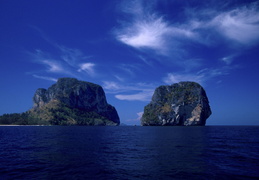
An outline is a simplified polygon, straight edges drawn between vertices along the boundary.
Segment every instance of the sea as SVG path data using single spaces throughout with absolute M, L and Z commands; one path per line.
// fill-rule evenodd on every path
M 92 179 L 96 180 L 103 179 L 119 180 L 142 179 L 154 180 L 175 179 L 221 179 L 259 179 L 259 126 L 209 126 L 197 127 L 189 126 L 185 127 L 179 126 L 164 127 L 130 126 L 104 126 L 100 127 L 94 126 L 0 126 L 0 179 L 24 179 L 28 180 L 35 179 L 51 179 L 55 180 L 72 179 Z

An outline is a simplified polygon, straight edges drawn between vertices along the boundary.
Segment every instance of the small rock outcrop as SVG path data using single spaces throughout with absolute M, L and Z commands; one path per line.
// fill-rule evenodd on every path
M 181 82 L 168 86 L 161 86 L 156 89 L 153 95 L 151 102 L 146 106 L 145 106 L 143 115 L 141 119 L 141 124 L 144 126 L 203 126 L 206 124 L 206 120 L 212 113 L 210 108 L 208 99 L 205 91 L 202 86 L 197 83 L 193 82 Z

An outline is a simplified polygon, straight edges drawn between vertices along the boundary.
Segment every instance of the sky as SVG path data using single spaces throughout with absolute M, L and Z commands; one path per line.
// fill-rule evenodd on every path
M 179 0 L 75 0 L 28 0 L 24 1 L 16 0 L 0 0 L 0 115 L 6 113 L 20 113 L 28 110 L 33 106 L 32 98 L 37 88 L 49 88 L 60 77 L 71 77 L 101 85 L 105 91 L 108 103 L 114 106 L 117 110 L 122 123 L 132 125 L 139 125 L 145 107 L 151 100 L 154 90 L 161 85 L 169 85 L 182 81 L 194 81 L 200 83 L 206 91 L 213 114 L 207 120 L 207 125 L 259 125 L 259 18 L 259 2 L 247 0 L 210 0 L 206 1 L 194 0 L 183 1 Z

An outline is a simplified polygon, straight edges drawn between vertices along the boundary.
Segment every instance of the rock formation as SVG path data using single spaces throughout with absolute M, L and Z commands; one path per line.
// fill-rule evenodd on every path
M 161 86 L 156 89 L 154 93 L 151 101 L 144 109 L 144 113 L 141 120 L 141 124 L 144 126 L 202 126 L 206 124 L 206 119 L 211 115 L 211 111 L 206 93 L 202 86 L 197 83 L 193 82 L 181 82 L 168 86 Z
M 72 117 L 70 117 L 68 113 L 65 120 L 71 124 L 96 125 L 119 125 L 120 121 L 117 112 L 115 108 L 107 103 L 105 94 L 101 86 L 89 82 L 79 81 L 73 78 L 60 78 L 56 83 L 46 90 L 41 88 L 37 90 L 33 98 L 34 103 L 33 108 L 30 112 L 47 111 L 54 111 L 61 108 L 61 111 L 66 111 L 66 109 L 70 109 Z M 80 116 L 75 118 L 73 120 L 73 116 Z M 82 119 L 82 118 L 86 117 L 83 121 Z M 81 119 L 80 123 L 78 119 Z M 55 107 L 53 110 L 53 106 Z
M 19 116 L 16 114 L 6 115 L 3 119 L 9 118 L 12 124 L 34 124 L 57 125 L 119 125 L 120 121 L 116 109 L 112 106 L 107 103 L 105 94 L 101 86 L 88 82 L 80 81 L 76 79 L 72 78 L 59 78 L 57 83 L 46 89 L 41 88 L 37 89 L 33 98 L 33 108 Z M 19 119 L 19 122 L 13 120 L 12 117 Z

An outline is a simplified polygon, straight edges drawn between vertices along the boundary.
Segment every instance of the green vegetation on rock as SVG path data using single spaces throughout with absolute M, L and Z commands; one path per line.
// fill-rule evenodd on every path
M 58 82 L 47 89 L 40 88 L 36 92 L 33 98 L 34 103 L 33 108 L 23 113 L 5 114 L 2 116 L 0 116 L 0 124 L 23 125 L 96 125 L 100 126 L 109 125 L 119 125 L 120 121 L 117 112 L 115 108 L 107 103 L 106 99 L 105 94 L 101 86 L 91 83 L 82 81 L 72 78 L 60 78 Z

